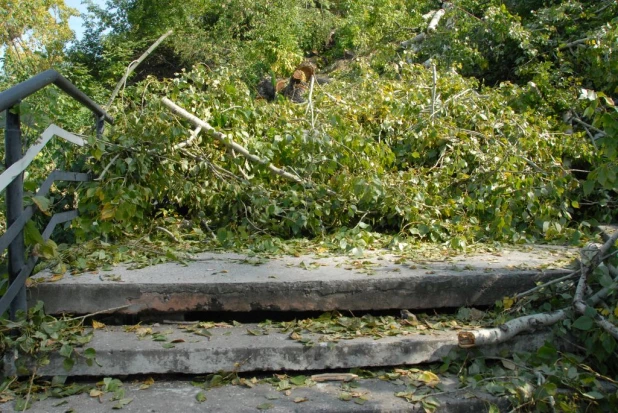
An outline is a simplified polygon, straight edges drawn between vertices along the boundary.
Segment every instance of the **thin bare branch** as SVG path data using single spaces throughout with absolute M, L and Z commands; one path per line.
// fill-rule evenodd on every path
M 144 53 L 136 60 L 130 63 L 123 78 L 119 81 L 111 95 L 106 108 L 109 108 L 123 85 L 125 85 L 128 78 L 133 71 L 170 35 L 174 32 L 170 30 L 164 34 Z

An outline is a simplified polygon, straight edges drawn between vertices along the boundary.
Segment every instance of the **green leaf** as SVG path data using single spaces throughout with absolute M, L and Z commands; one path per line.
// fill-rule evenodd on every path
M 123 398 L 117 401 L 119 402 L 115 404 L 112 408 L 113 409 L 117 410 L 121 409 L 125 406 L 129 404 L 133 401 L 133 398 Z
M 599 392 L 595 391 L 590 391 L 592 392 L 583 393 L 583 396 L 594 400 L 600 400 L 604 398 L 604 395 Z
M 48 240 L 41 244 L 40 243 L 39 253 L 43 258 L 48 259 L 56 258 L 58 255 L 58 247 L 56 243 L 52 240 Z
M 15 402 L 14 409 L 15 407 L 15 411 L 24 411 L 30 409 L 31 406 L 33 401 L 31 397 L 27 403 L 25 398 L 18 398 Z
M 305 384 L 307 377 L 303 375 L 298 375 L 300 376 L 296 376 L 292 377 L 289 379 L 290 383 L 295 384 L 293 385 L 301 386 Z
M 41 234 L 32 220 L 29 220 L 26 224 L 24 228 L 24 232 L 25 242 L 28 245 L 43 244 L 44 240 Z
M 274 408 L 274 404 L 270 403 L 264 403 L 257 406 L 257 409 L 262 410 L 266 410 Z
M 589 331 L 594 325 L 594 320 L 591 318 L 587 316 L 582 316 L 575 320 L 575 321 L 572 326 L 577 329 L 584 331 Z
M 206 394 L 205 396 L 204 392 L 201 391 L 197 393 L 195 399 L 200 403 L 201 403 L 205 402 L 207 399 Z
M 59 349 L 59 353 L 62 357 L 66 357 L 64 358 L 70 357 L 73 351 L 73 347 L 72 346 L 67 344 L 63 344 L 60 350 Z
M 70 371 L 73 367 L 75 363 L 75 361 L 71 358 L 65 358 L 63 362 L 63 367 L 66 371 Z
M 89 359 L 95 358 L 96 356 L 96 350 L 92 348 L 88 348 L 84 350 L 83 356 Z
M 33 203 L 37 206 L 39 210 L 49 215 L 48 213 L 51 203 L 50 199 L 47 198 L 42 196 L 33 196 L 32 199 Z

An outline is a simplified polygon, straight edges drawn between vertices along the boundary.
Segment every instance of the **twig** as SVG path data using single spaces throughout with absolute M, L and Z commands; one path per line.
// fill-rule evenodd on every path
M 580 270 L 576 270 L 564 276 L 560 277 L 539 285 L 535 287 L 521 293 L 516 294 L 513 298 L 518 299 L 537 291 L 547 287 L 554 284 L 571 279 L 580 274 Z
M 602 130 L 595 127 L 583 121 L 578 117 L 580 116 L 575 115 L 573 118 L 573 120 L 581 125 L 594 131 L 605 136 L 606 136 L 606 133 Z
M 187 325 L 194 325 L 199 323 L 199 321 L 184 321 L 166 320 L 162 320 L 162 324 L 168 324 Z
M 112 312 L 130 307 L 130 305 L 125 305 L 121 306 L 98 311 L 96 312 L 77 317 L 67 319 L 64 321 L 71 321 L 82 320 L 82 321 L 89 317 L 90 317 L 101 314 Z
M 312 76 L 311 78 L 309 95 L 308 98 L 308 104 L 306 112 L 307 114 L 307 110 L 311 110 L 311 125 L 313 131 L 315 128 L 314 108 L 313 107 L 312 95 L 314 87 L 315 80 L 315 76 Z
M 201 222 L 202 225 L 204 225 L 211 235 L 211 237 L 214 239 L 212 240 L 217 240 L 217 237 L 213 230 L 212 230 L 208 224 L 208 222 L 204 219 L 202 219 Z
M 583 264 L 580 260 L 580 277 L 576 289 L 573 300 L 574 303 L 578 302 L 583 300 L 584 293 L 586 289 L 586 282 L 588 274 L 587 268 L 585 269 Z
M 123 78 L 119 81 L 111 95 L 111 96 L 105 108 L 109 108 L 113 102 L 120 89 L 126 82 L 131 73 L 136 69 L 138 65 L 142 63 L 167 37 L 173 33 L 173 30 L 169 30 L 168 32 L 164 34 L 144 53 L 136 60 L 130 63 Z
M 216 165 L 204 157 L 196 155 L 184 149 L 180 149 L 182 154 L 191 158 L 196 161 L 206 163 L 208 167 L 215 174 L 225 175 L 231 178 L 235 179 L 240 182 L 247 183 L 250 181 L 248 179 L 244 179 L 236 175 L 230 171 Z M 223 179 L 223 176 L 219 176 L 220 179 Z
M 591 143 L 592 143 L 596 150 L 598 150 L 598 146 L 597 146 L 595 137 L 592 134 L 589 129 L 589 125 L 582 121 L 578 118 L 573 116 L 572 120 L 582 125 L 583 126 L 586 133 L 590 139 Z
M 432 68 L 433 78 L 432 91 L 431 112 L 430 118 L 432 119 L 432 126 L 434 125 L 435 105 L 436 98 L 437 80 L 437 75 L 436 66 L 434 62 L 432 62 Z
M 563 50 L 567 48 L 571 48 L 573 46 L 585 43 L 586 42 L 593 39 L 593 37 L 588 37 L 580 39 L 568 43 L 557 48 L 560 50 Z
M 102 172 L 98 178 L 92 179 L 95 181 L 99 181 L 103 180 L 104 177 L 113 163 L 117 160 L 120 155 L 118 152 L 113 158 L 107 165 Z
M 28 391 L 25 403 L 22 412 L 24 412 L 28 409 L 28 405 L 30 398 L 33 385 L 33 382 L 36 375 L 37 367 L 35 366 L 31 377 L 30 380 Z
M 165 233 L 171 238 L 174 242 L 179 243 L 181 242 L 174 234 L 165 228 L 160 226 L 157 226 L 154 228 Z
M 187 146 L 193 142 L 197 137 L 201 131 L 203 129 L 200 127 L 198 127 L 194 130 L 193 130 L 189 138 L 189 139 L 177 144 L 172 147 L 172 150 L 183 148 Z

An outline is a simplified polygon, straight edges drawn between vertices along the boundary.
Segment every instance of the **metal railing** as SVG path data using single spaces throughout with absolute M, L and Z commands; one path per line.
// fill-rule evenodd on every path
M 36 143 L 23 155 L 19 110 L 12 110 L 19 105 L 22 100 L 52 83 L 86 107 L 95 114 L 95 125 L 97 136 L 101 136 L 105 122 L 112 124 L 113 120 L 101 107 L 55 70 L 48 70 L 0 93 L 0 112 L 6 111 L 5 146 L 5 170 L 0 177 L 0 192 L 6 187 L 6 210 L 7 230 L 0 238 L 0 254 L 8 247 L 8 264 L 9 284 L 7 290 L 0 300 L 0 316 L 10 309 L 10 317 L 14 318 L 17 311 L 27 309 L 25 282 L 36 264 L 38 257 L 32 256 L 28 258 L 25 256 L 24 227 L 36 210 L 32 205 L 23 210 L 23 172 L 43 147 L 54 135 L 78 145 L 84 145 L 83 139 L 51 124 Z M 54 171 L 41 186 L 35 195 L 43 196 L 48 193 L 54 181 L 58 180 L 80 182 L 91 180 L 89 175 L 84 173 Z M 42 234 L 43 240 L 48 240 L 56 225 L 69 221 L 77 216 L 77 209 L 53 215 Z

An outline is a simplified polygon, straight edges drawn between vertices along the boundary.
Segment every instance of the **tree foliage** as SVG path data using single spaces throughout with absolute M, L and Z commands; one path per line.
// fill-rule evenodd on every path
M 1 0 L 0 5 L 0 16 L 3 22 L 0 28 L 0 47 L 4 52 L 3 63 L 0 70 L 13 81 L 25 79 L 25 73 L 35 73 L 59 64 L 64 60 L 64 45 L 73 38 L 73 34 L 68 25 L 69 17 L 77 15 L 77 11 L 66 6 L 63 0 L 41 0 L 21 1 Z
M 153 258 L 174 257 L 168 241 L 200 248 L 244 248 L 272 252 L 286 247 L 282 240 L 310 238 L 333 250 L 362 254 L 364 248 L 400 248 L 428 241 L 461 251 L 478 243 L 583 243 L 595 225 L 616 221 L 618 182 L 618 112 L 614 100 L 618 91 L 618 6 L 615 1 L 561 0 L 484 1 L 336 0 L 293 2 L 281 0 L 175 1 L 109 0 L 105 9 L 90 4 L 86 39 L 73 45 L 64 57 L 61 50 L 70 35 L 65 29 L 70 10 L 60 1 L 31 1 L 25 9 L 0 9 L 8 18 L 0 37 L 7 48 L 2 84 L 10 84 L 62 60 L 60 70 L 101 103 L 132 61 L 161 34 L 172 28 L 175 34 L 140 67 L 108 109 L 117 121 L 99 140 L 92 132 L 90 114 L 53 89 L 26 101 L 20 109 L 27 118 L 26 140 L 32 140 L 51 121 L 90 136 L 86 151 L 56 146 L 37 159 L 25 187 L 30 193 L 55 163 L 93 173 L 99 180 L 80 186 L 76 200 L 68 199 L 61 185 L 52 192 L 50 203 L 58 209 L 77 202 L 82 216 L 73 223 L 73 236 L 98 250 L 86 258 L 60 245 L 62 259 L 79 271 L 92 267 L 97 259 L 110 265 L 133 253 L 136 246 L 148 242 L 165 252 Z M 578 338 L 597 371 L 585 370 L 583 356 L 564 355 L 549 344 L 526 360 L 525 374 L 507 383 L 491 383 L 494 394 L 509 394 L 520 403 L 550 409 L 552 399 L 566 412 L 585 406 L 602 411 L 615 402 L 615 396 L 602 394 L 601 377 L 615 377 L 615 340 L 584 316 L 565 319 L 556 329 Z M 295 66 L 309 59 L 331 82 L 315 86 L 301 105 L 279 96 L 270 103 L 257 97 L 257 85 L 262 78 L 289 78 Z M 533 311 L 560 309 L 573 299 L 571 280 L 529 294 L 522 300 L 505 299 L 497 308 L 504 319 Z M 254 163 L 205 131 L 192 132 L 193 126 L 160 103 L 164 96 L 208 123 L 227 140 L 239 143 L 261 161 Z M 448 364 L 444 368 L 464 372 L 466 387 L 487 381 L 485 373 L 505 376 L 513 363 L 487 366 L 483 360 Z M 599 267 L 587 281 L 592 289 L 611 286 L 610 267 Z M 597 311 L 616 324 L 615 293 Z M 270 163 L 300 178 L 295 183 L 272 174 L 264 165 Z M 576 396 L 569 398 L 555 392 L 558 386 L 574 389 Z M 36 64 L 16 67 L 26 50 Z M 428 27 L 440 6 L 444 9 L 434 29 Z M 548 381 L 527 386 L 540 372 Z M 49 7 L 61 17 L 50 21 Z

